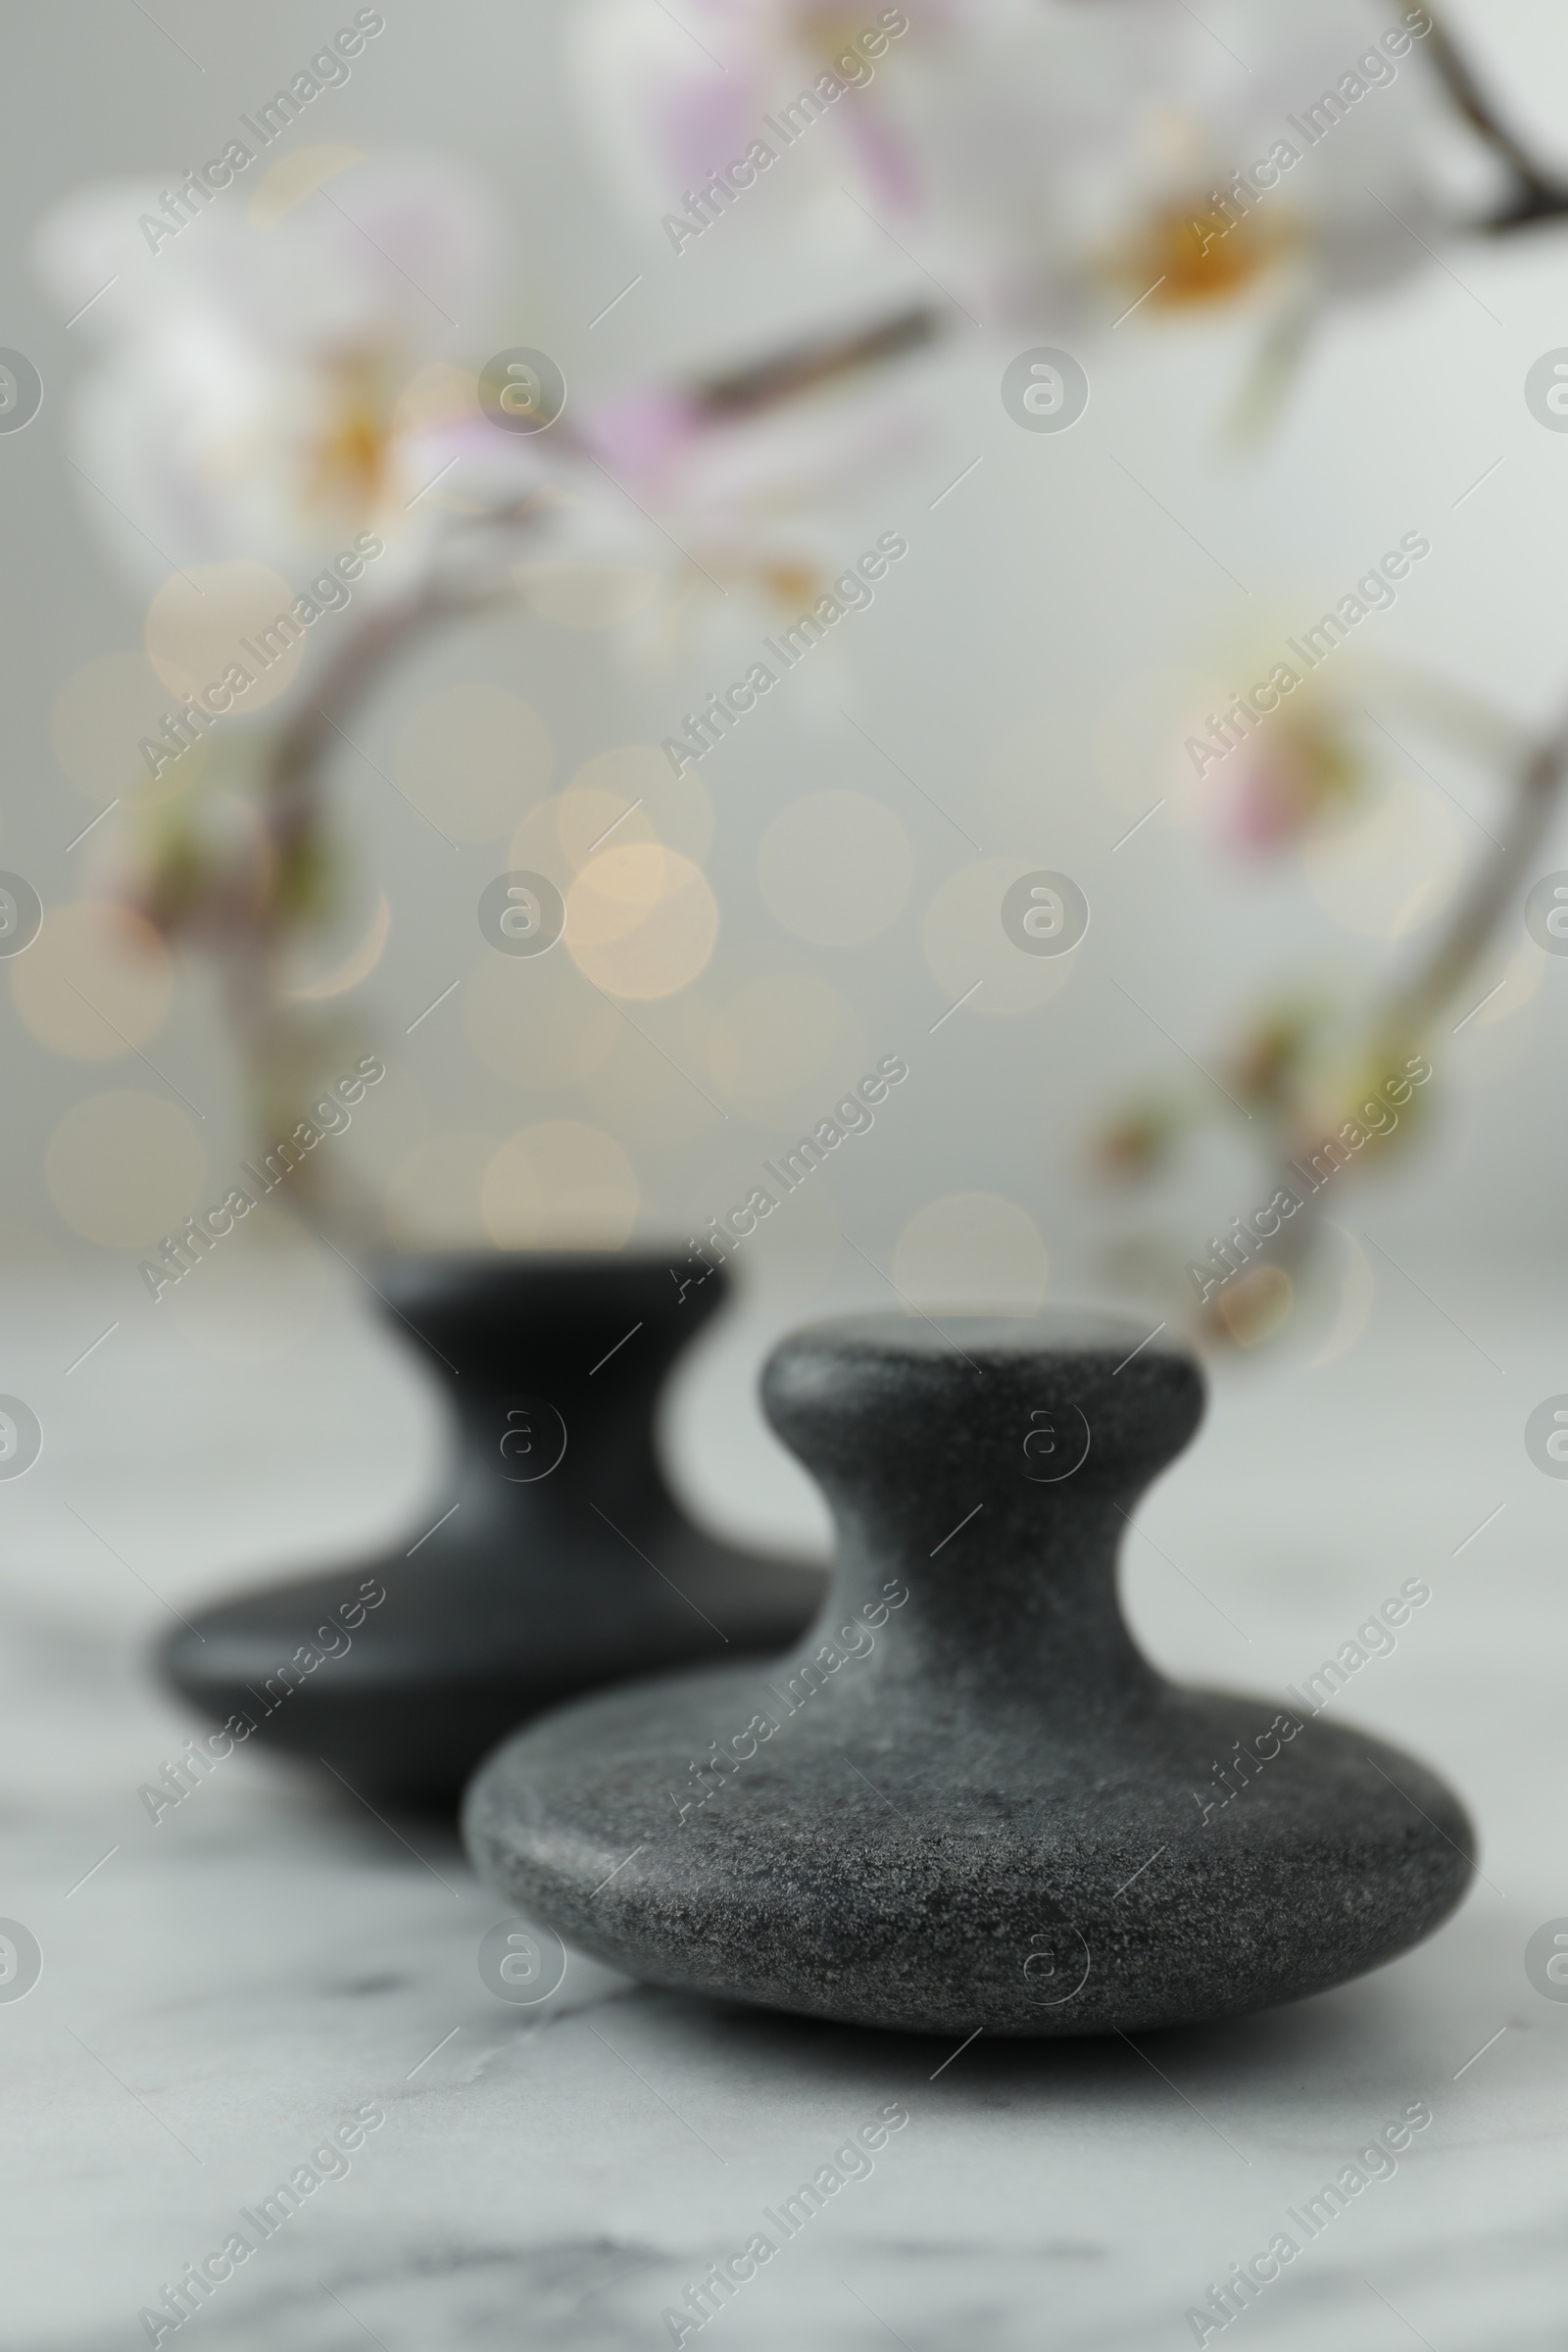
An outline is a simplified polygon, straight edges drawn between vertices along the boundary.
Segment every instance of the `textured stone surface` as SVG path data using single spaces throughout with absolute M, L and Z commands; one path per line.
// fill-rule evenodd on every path
M 890 1317 L 817 1326 L 784 1342 L 762 1387 L 768 1417 L 824 1486 L 840 1531 L 839 1568 L 821 1615 L 795 1650 L 768 1669 L 735 1665 L 660 1680 L 562 1709 L 510 1742 L 480 1774 L 466 1804 L 466 1836 L 477 1867 L 508 1897 L 587 1952 L 655 1984 L 718 1993 L 841 2021 L 943 2033 L 1075 2034 L 1199 2022 L 1343 1984 L 1419 1940 L 1456 1905 L 1470 1878 L 1471 1831 L 1459 1802 L 1432 1773 L 1393 1748 L 1272 1700 L 1173 1689 L 1131 1642 L 1116 1602 L 1115 1553 L 1137 1495 L 1199 1425 L 1201 1376 L 1189 1355 L 1117 1319 L 1051 1316 L 931 1325 Z
M 537 1710 L 609 1682 L 702 1658 L 765 1651 L 793 1638 L 816 1605 L 823 1579 L 807 1567 L 739 1553 L 696 1530 L 671 1497 L 655 1457 L 654 1413 L 668 1364 L 720 1301 L 721 1275 L 680 1292 L 662 1259 L 566 1255 L 406 1258 L 374 1270 L 394 1330 L 416 1342 L 448 1387 L 459 1428 L 460 1453 L 450 1494 L 394 1552 L 227 1602 L 175 1631 L 159 1653 L 167 1680 L 217 1722 L 244 1715 L 264 1740 L 329 1762 L 354 1785 L 416 1803 L 451 1803 L 481 1755 Z

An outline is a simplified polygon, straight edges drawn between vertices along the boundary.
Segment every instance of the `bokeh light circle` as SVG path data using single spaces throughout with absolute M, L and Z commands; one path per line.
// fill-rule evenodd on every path
M 918 1308 L 1026 1314 L 1038 1308 L 1045 1295 L 1049 1270 L 1049 1254 L 1032 1217 L 1018 1204 L 989 1192 L 966 1192 L 939 1197 L 923 1205 L 906 1223 L 895 1244 L 891 1271 L 896 1287 Z
M 31 1036 L 50 1050 L 79 1060 L 112 1060 L 133 1053 L 155 1034 L 167 1014 L 173 988 L 173 967 L 162 939 L 141 916 L 113 903 L 82 899 L 52 910 L 31 949 L 9 965 L 15 1009 Z
M 573 1248 L 617 1249 L 632 1231 L 639 1203 L 639 1188 L 633 1167 L 620 1144 L 602 1130 L 576 1120 L 558 1119 L 527 1126 L 500 1147 L 485 1168 L 481 1189 L 482 1213 L 488 1238 L 502 1249 Z
M 589 859 L 573 881 L 566 900 L 565 945 L 584 977 L 613 996 L 645 1001 L 670 996 L 689 985 L 706 968 L 718 934 L 718 906 L 701 868 L 692 860 L 656 843 L 634 842 L 607 847 Z

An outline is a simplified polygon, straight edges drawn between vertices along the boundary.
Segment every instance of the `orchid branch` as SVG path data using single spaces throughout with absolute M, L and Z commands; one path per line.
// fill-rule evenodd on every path
M 1548 173 L 1530 154 L 1520 138 L 1506 125 L 1468 62 L 1439 18 L 1429 7 L 1428 56 L 1458 112 L 1507 167 L 1518 184 L 1514 198 L 1500 213 L 1477 224 L 1484 233 L 1501 234 L 1544 220 L 1568 217 L 1568 185 Z
M 389 662 L 437 629 L 513 600 L 517 590 L 509 578 L 460 585 L 436 569 L 399 602 L 372 613 L 345 641 L 309 697 L 268 747 L 257 800 L 266 893 L 225 928 L 221 965 L 225 1010 L 241 1045 L 250 1081 L 252 1125 L 264 1148 L 290 1131 L 297 1118 L 312 1044 L 282 986 L 282 959 L 300 912 L 287 905 L 291 879 L 318 854 L 324 827 L 324 773 L 329 760 L 346 739 L 347 726 L 379 683 Z M 305 1161 L 296 1194 L 311 1222 L 358 1221 L 369 1204 L 343 1200 L 340 1175 L 330 1203 L 306 1173 L 316 1162 Z M 531 519 L 526 506 L 500 510 L 481 518 L 486 526 Z
M 1422 963 L 1370 1011 L 1365 1024 L 1368 1068 L 1396 1067 L 1396 1058 L 1424 1046 L 1436 1023 L 1452 1007 L 1486 953 L 1544 844 L 1568 780 L 1568 714 L 1566 710 L 1549 732 L 1533 745 L 1518 766 L 1511 806 L 1504 822 L 1509 839 L 1482 861 L 1448 923 Z M 1326 1140 L 1299 1082 L 1286 1073 L 1281 1078 L 1273 1105 L 1280 1139 L 1274 1185 L 1299 1199 L 1299 1174 L 1291 1166 L 1322 1152 Z M 1295 1272 L 1309 1260 L 1322 1239 L 1319 1196 L 1309 1193 L 1270 1246 L 1267 1262 Z M 1211 1335 L 1230 1336 L 1226 1318 L 1206 1309 L 1202 1320 Z

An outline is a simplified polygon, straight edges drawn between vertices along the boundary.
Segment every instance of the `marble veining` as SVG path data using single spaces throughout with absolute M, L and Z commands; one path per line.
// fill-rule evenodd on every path
M 1509 1384 L 1422 1320 L 1389 1318 L 1326 1379 L 1308 1367 L 1252 1370 L 1217 1412 L 1207 1473 L 1153 1498 L 1129 1544 L 1123 1594 L 1138 1636 L 1175 1673 L 1226 1687 L 1283 1691 L 1409 1572 L 1429 1579 L 1433 1602 L 1337 1701 L 1338 1717 L 1435 1758 L 1482 1828 L 1481 1878 L 1454 1920 L 1407 1957 L 1337 1991 L 1208 2029 L 1077 2041 L 943 2043 L 642 1989 L 578 1955 L 539 2009 L 507 2006 L 480 1982 L 475 1954 L 500 1914 L 446 1831 L 368 1805 L 305 1765 L 238 1755 L 154 1825 L 136 1790 L 194 1728 L 157 1692 L 143 1658 L 168 1610 L 244 1582 L 330 1519 L 347 1556 L 416 1502 L 417 1408 L 346 1312 L 256 1382 L 176 1348 L 141 1367 L 163 1398 L 156 1421 L 139 1401 L 133 1358 L 82 1397 L 74 1439 L 0 1494 L 0 1910 L 39 1938 L 44 1974 L 24 1999 L 0 2003 L 5 2345 L 19 2352 L 126 2352 L 149 2339 L 137 2316 L 365 2101 L 386 2121 L 165 2343 L 238 2352 L 539 2348 L 606 2352 L 673 2342 L 667 2312 L 887 2101 L 909 2122 L 685 2342 L 719 2352 L 868 2352 L 899 2339 L 912 2352 L 1115 2352 L 1196 2342 L 1192 2311 L 1412 2099 L 1430 2104 L 1433 2123 L 1210 2342 L 1281 2352 L 1383 2352 L 1422 2337 L 1438 2352 L 1531 2352 L 1562 2340 L 1568 2007 L 1541 1996 L 1522 1966 L 1530 1935 L 1568 1910 L 1557 1796 L 1563 1761 L 1561 1487 L 1536 1474 L 1518 1438 L 1527 1405 L 1563 1385 L 1551 1319 L 1525 1299 L 1484 1324 Z M 13 1315 L 17 1390 L 73 1359 L 56 1321 Z M 759 1446 L 744 1380 L 714 1447 Z M 194 1496 L 180 1483 L 186 1457 L 210 1464 Z M 355 1390 L 353 1446 L 331 1399 Z M 122 1467 L 104 1474 L 91 1415 Z M 795 1542 L 781 1514 L 754 1536 Z

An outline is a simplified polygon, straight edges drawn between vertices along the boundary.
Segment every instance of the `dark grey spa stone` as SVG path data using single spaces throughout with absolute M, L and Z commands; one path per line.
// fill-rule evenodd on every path
M 585 1951 L 647 1982 L 888 2029 L 1052 2036 L 1177 2026 L 1299 1997 L 1345 1982 L 1413 1945 L 1454 1909 L 1471 1877 L 1472 1831 L 1460 1803 L 1430 1770 L 1381 1741 L 1269 1699 L 1170 1686 L 1133 1644 L 1116 1602 L 1116 1551 L 1137 1497 L 1199 1426 L 1202 1376 L 1187 1351 L 1117 1318 L 1052 1313 L 1026 1320 L 851 1319 L 801 1331 L 777 1348 L 762 1381 L 768 1418 L 823 1485 L 838 1524 L 839 1562 L 828 1599 L 808 1635 L 771 1667 L 741 1663 L 661 1678 L 556 1710 L 503 1747 L 476 1777 L 464 1810 L 474 1864 L 509 1902 Z
M 627 1253 L 491 1253 L 409 1256 L 372 1269 L 393 1332 L 417 1350 L 451 1403 L 459 1452 L 449 1489 L 384 1556 L 353 1561 L 210 1608 L 163 1643 L 163 1675 L 195 1709 L 221 1725 L 242 1718 L 260 1741 L 326 1763 L 357 1791 L 410 1804 L 452 1807 L 477 1762 L 510 1731 L 558 1701 L 660 1668 L 775 1650 L 808 1623 L 826 1584 L 819 1570 L 720 1544 L 690 1522 L 668 1490 L 657 1458 L 655 1415 L 670 1365 L 721 1301 L 726 1277 L 700 1262 Z

